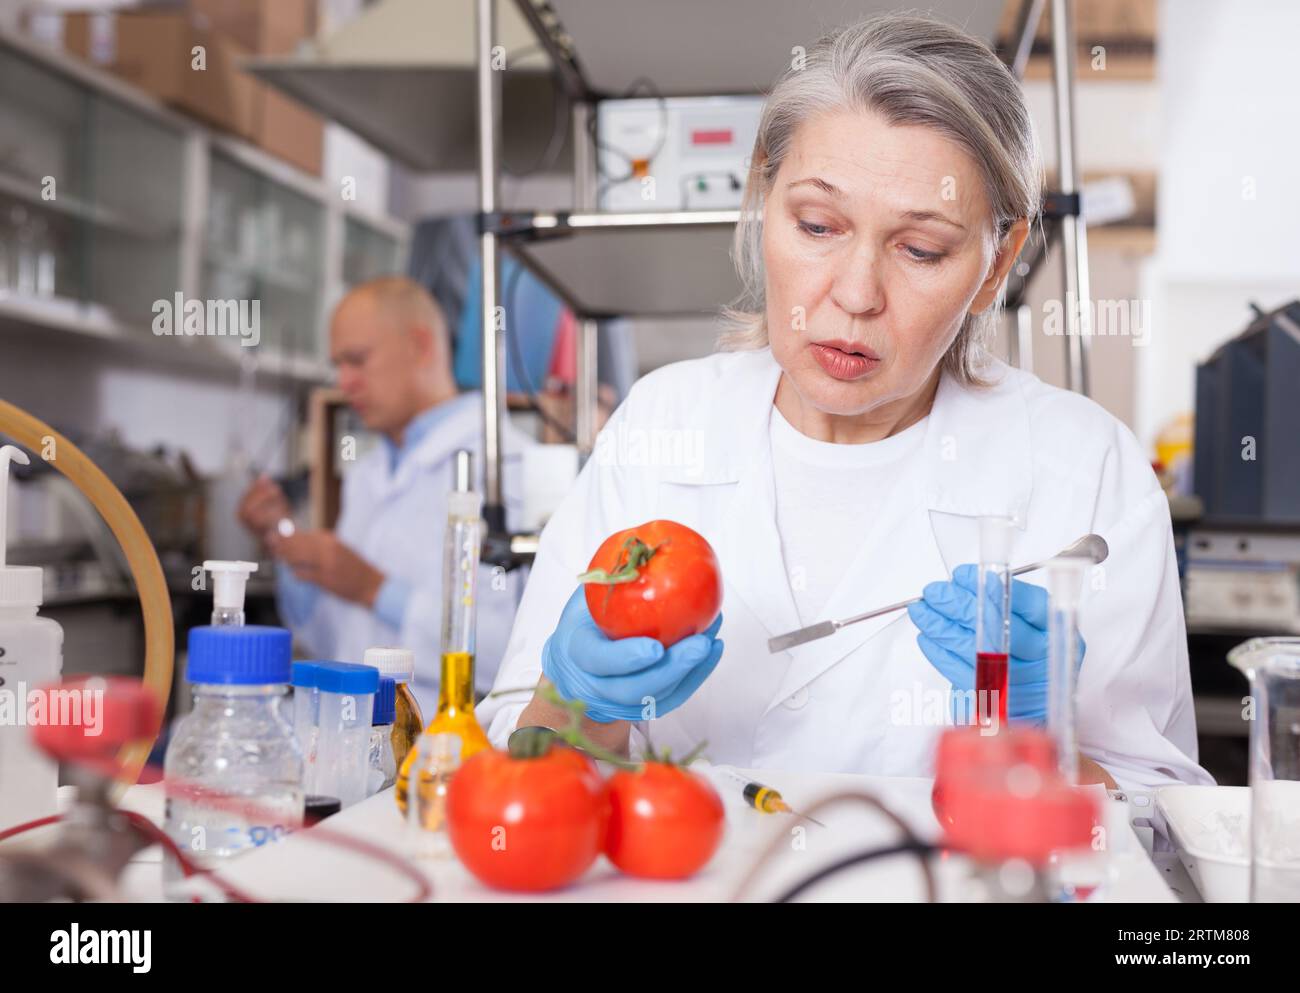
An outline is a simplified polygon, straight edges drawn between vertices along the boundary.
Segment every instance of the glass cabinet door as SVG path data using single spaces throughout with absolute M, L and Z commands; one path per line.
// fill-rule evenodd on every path
M 84 299 L 82 224 L 88 189 L 86 131 L 88 94 L 84 89 L 19 54 L 0 50 L 0 297 L 33 300 L 44 298 Z
M 210 299 L 257 302 L 260 319 L 261 349 L 274 354 L 322 359 L 326 352 L 320 326 L 324 215 L 322 205 L 257 173 L 221 153 L 214 153 L 211 165 L 204 271 L 204 296 Z
M 108 308 L 116 318 L 135 330 L 152 325 L 155 301 L 171 301 L 179 290 L 184 169 L 184 139 L 179 133 L 116 102 L 96 96 L 90 102 L 89 202 L 87 216 L 86 284 L 89 299 Z
M 397 239 L 365 222 L 349 216 L 345 220 L 343 255 L 343 282 L 347 288 L 378 276 L 404 273 L 404 260 L 400 258 L 400 246 Z
M 156 299 L 170 299 L 178 288 L 184 142 L 182 133 L 119 101 L 107 98 L 11 49 L 0 49 L 0 298 L 28 305 L 92 305 L 119 325 L 133 332 L 147 332 Z

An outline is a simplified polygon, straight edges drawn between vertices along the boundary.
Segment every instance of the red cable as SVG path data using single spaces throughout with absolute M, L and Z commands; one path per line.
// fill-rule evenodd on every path
M 30 821 L 11 827 L 0 832 L 0 842 L 12 837 L 50 824 L 56 823 L 62 820 L 62 815 L 56 814 Z
M 408 903 L 423 903 L 433 896 L 433 887 L 414 863 L 375 844 L 316 825 L 304 831 L 304 837 L 360 853 L 404 873 L 418 884 L 418 892 Z M 193 862 L 171 838 L 144 815 L 119 808 L 118 812 L 124 815 L 132 826 L 152 842 L 160 844 L 179 864 L 185 877 L 202 875 L 209 879 L 231 900 L 246 903 L 265 902 L 230 883 L 214 870 L 203 869 Z M 199 805 L 228 811 L 235 810 L 250 818 L 275 813 L 243 799 L 218 794 L 183 780 L 164 780 L 168 794 L 181 795 Z M 63 820 L 63 815 L 52 815 L 11 827 L 0 832 L 0 841 Z

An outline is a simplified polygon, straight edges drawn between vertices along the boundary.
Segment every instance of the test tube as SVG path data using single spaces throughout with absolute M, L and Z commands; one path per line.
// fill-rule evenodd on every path
M 482 495 L 472 489 L 472 456 L 467 450 L 460 450 L 456 456 L 456 490 L 449 495 L 448 517 L 444 541 L 442 652 L 438 710 L 429 726 L 430 731 L 456 733 L 462 740 L 462 758 L 467 759 L 480 750 L 489 747 L 488 739 L 474 716 L 476 609 L 476 591 L 483 526 L 481 515 Z
M 1011 578 L 1009 564 L 1014 521 L 1009 517 L 989 516 L 980 518 L 980 564 L 977 584 L 975 686 L 976 722 L 992 734 L 1006 725 L 1008 712 Z
M 1077 622 L 1083 577 L 1091 563 L 1086 559 L 1075 557 L 1056 557 L 1047 564 L 1047 573 L 1050 609 L 1049 616 L 1049 632 L 1048 731 L 1056 747 L 1059 769 L 1063 778 L 1072 785 L 1078 785 L 1078 752 L 1075 695 L 1077 672 L 1080 661 L 1078 651 Z
M 444 547 L 444 611 L 442 621 L 442 645 L 444 653 L 464 653 L 472 657 L 475 650 L 475 592 L 480 553 L 482 525 L 481 516 L 482 496 L 472 489 L 472 454 L 465 450 L 456 452 L 456 490 L 450 494 L 448 518 Z

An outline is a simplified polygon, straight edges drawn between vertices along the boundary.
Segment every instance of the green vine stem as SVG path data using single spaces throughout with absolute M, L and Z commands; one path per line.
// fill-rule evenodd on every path
M 488 695 L 492 697 L 526 693 L 540 693 L 544 699 L 564 710 L 568 718 L 566 726 L 551 730 L 554 738 L 625 771 L 640 772 L 647 763 L 670 765 L 685 768 L 701 757 L 708 742 L 700 742 L 682 759 L 673 761 L 669 748 L 658 754 L 648 746 L 640 762 L 631 761 L 591 741 L 580 729 L 586 706 L 582 701 L 567 700 L 550 684 L 543 687 L 520 687 L 494 691 Z M 513 757 L 523 759 L 540 757 L 546 754 L 550 741 L 546 736 L 538 735 L 517 753 L 512 751 Z
M 573 701 L 563 698 L 554 687 L 548 684 L 542 687 L 524 687 L 495 691 L 490 696 L 500 696 L 524 692 L 539 693 L 544 699 L 566 711 L 568 720 L 564 727 L 553 729 L 553 737 L 577 749 L 585 752 L 595 758 L 627 771 L 639 771 L 641 764 L 629 760 L 591 741 L 581 732 L 581 722 L 585 712 L 585 704 L 580 701 Z M 543 746 L 540 735 L 538 741 L 530 744 L 525 754 L 514 754 L 515 758 L 536 758 L 545 754 L 549 745 L 549 741 Z
M 622 584 L 635 581 L 640 575 L 640 570 L 662 546 L 652 548 L 636 536 L 630 536 L 625 540 L 614 570 L 593 569 L 581 574 L 577 577 L 579 582 L 606 585 Z

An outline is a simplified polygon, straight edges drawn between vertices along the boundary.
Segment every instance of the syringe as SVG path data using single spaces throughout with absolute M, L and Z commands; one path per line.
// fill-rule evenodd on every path
M 786 813 L 809 821 L 825 828 L 823 823 L 811 817 L 802 814 L 790 807 L 785 801 L 780 792 L 773 788 L 748 779 L 729 767 L 713 767 L 726 778 L 742 787 L 743 797 L 750 806 L 761 813 Z

